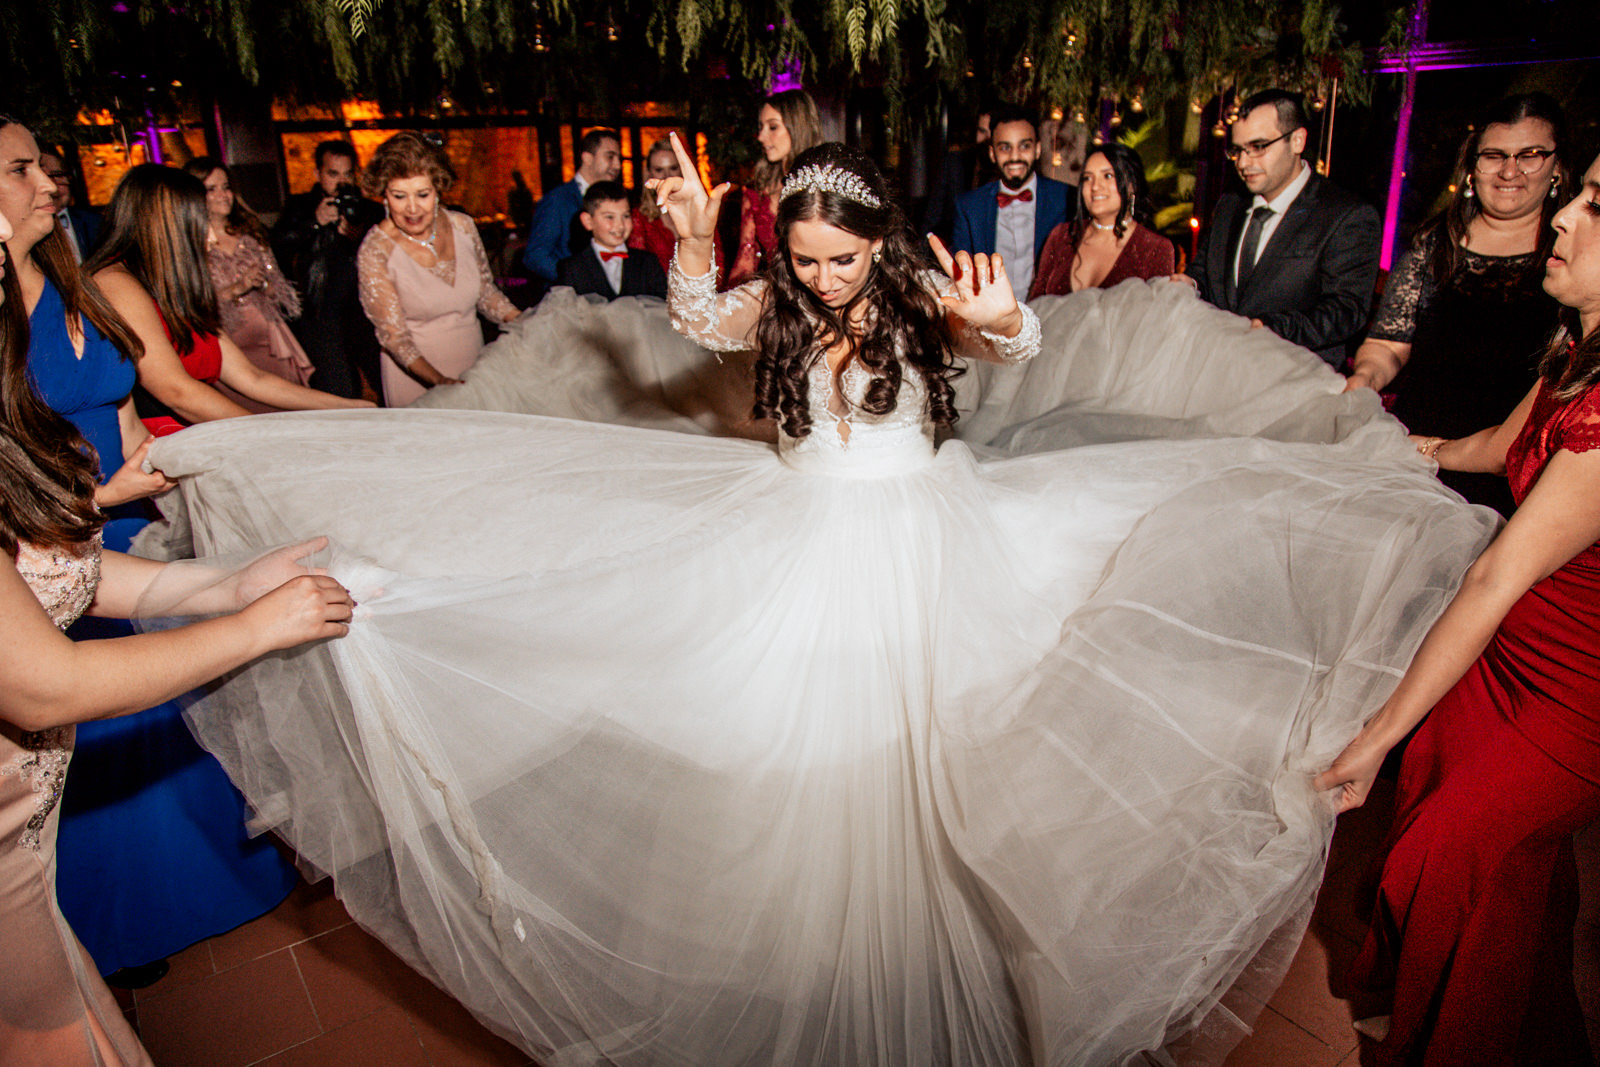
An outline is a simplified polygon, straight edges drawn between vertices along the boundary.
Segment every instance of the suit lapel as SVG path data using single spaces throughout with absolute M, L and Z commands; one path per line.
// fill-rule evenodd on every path
M 599 286 L 599 291 L 604 294 L 609 294 L 608 299 L 615 299 L 619 294 L 611 286 L 597 252 L 596 252 L 592 244 L 585 250 L 587 264 L 592 276 L 593 281 Z
M 1261 251 L 1256 263 L 1256 273 L 1270 277 L 1272 269 L 1278 260 L 1298 245 L 1300 233 L 1308 223 L 1316 205 L 1316 175 L 1311 180 L 1292 203 L 1267 244 Z M 1256 275 L 1250 280 L 1254 282 Z
M 986 241 L 987 247 L 974 250 L 986 254 L 993 254 L 997 246 L 998 199 L 999 181 L 993 181 L 981 187 L 982 197 L 979 204 L 980 219 L 981 225 L 979 229 Z
M 1237 252 L 1249 210 L 1250 201 L 1241 198 L 1234 201 L 1237 207 L 1232 216 L 1227 222 L 1225 244 L 1220 251 L 1223 257 L 1222 265 L 1226 305 L 1231 309 L 1238 307 L 1238 296 L 1236 272 Z

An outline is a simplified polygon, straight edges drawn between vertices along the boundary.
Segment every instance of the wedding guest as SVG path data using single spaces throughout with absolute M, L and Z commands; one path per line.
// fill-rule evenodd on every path
M 1027 298 L 1097 287 L 1110 288 L 1129 278 L 1149 279 L 1168 276 L 1175 270 L 1175 253 L 1172 243 L 1148 227 L 1153 215 L 1142 161 L 1136 151 L 1115 142 L 1096 147 L 1085 160 L 1081 183 L 1082 217 L 1055 227 L 1047 239 Z
M 171 420 L 161 424 L 168 430 L 189 424 L 251 413 L 215 388 L 218 383 L 257 403 L 281 410 L 352 408 L 372 405 L 314 390 L 262 370 L 249 360 L 224 332 L 204 247 L 208 222 L 204 185 L 197 179 L 174 168 L 147 163 L 131 169 L 120 182 L 107 207 L 102 244 L 84 266 L 120 316 L 135 330 L 145 350 L 139 362 L 140 411 L 147 418 Z
M 1568 198 L 1569 170 L 1561 158 L 1567 142 L 1565 121 L 1558 104 L 1543 93 L 1503 99 L 1470 127 L 1458 150 L 1448 207 L 1424 224 L 1388 278 L 1381 307 L 1354 358 L 1346 389 L 1365 387 L 1394 393 L 1392 412 L 1414 433 L 1455 439 L 1504 420 L 1537 378 L 1538 357 L 1556 323 L 1559 306 L 1543 289 L 1544 268 L 1555 234 L 1550 221 Z M 1515 506 L 1505 479 L 1493 474 L 1440 470 L 1441 480 L 1470 500 L 1509 515 Z
M 75 260 L 81 262 L 86 255 L 92 252 L 98 241 L 100 226 L 100 214 L 76 206 L 71 180 L 71 174 L 62 156 L 52 151 L 42 150 L 40 156 L 41 167 L 54 183 L 56 190 L 53 200 L 59 225 L 65 235 Z
M 1001 176 L 958 199 L 951 250 L 973 254 L 1000 254 L 1015 290 L 1025 294 L 1032 285 L 1037 259 L 1054 227 L 1077 215 L 1077 188 L 1037 174 L 1040 151 L 1037 120 L 1031 112 L 1011 105 L 1001 105 L 992 111 L 989 155 Z
M 628 241 L 629 248 L 647 251 L 655 256 L 664 271 L 669 270 L 677 239 L 670 216 L 662 212 L 655 202 L 655 198 L 647 192 L 637 198 L 639 205 L 632 210 L 632 229 Z M 652 145 L 646 156 L 645 179 L 659 181 L 669 177 L 682 177 L 676 157 L 669 142 L 661 139 Z
M 585 191 L 580 219 L 582 227 L 593 236 L 589 246 L 563 261 L 558 268 L 557 284 L 572 287 L 577 293 L 599 295 L 610 301 L 622 296 L 648 295 L 666 299 L 666 273 L 652 253 L 642 252 L 630 255 L 628 240 L 631 232 L 632 218 L 626 188 L 618 182 L 596 182 Z
M 302 314 L 293 328 L 314 369 L 309 385 L 346 398 L 360 397 L 368 387 L 375 394 L 379 386 L 379 346 L 359 301 L 356 256 L 361 241 L 368 229 L 383 218 L 382 208 L 362 195 L 357 183 L 360 170 L 355 148 L 345 140 L 319 142 L 315 150 L 316 183 L 310 190 L 289 197 L 270 235 L 275 257 L 301 296 Z
M 537 277 L 549 282 L 555 282 L 559 263 L 584 244 L 576 223 L 584 191 L 596 181 L 616 181 L 620 177 L 622 164 L 620 135 L 614 130 L 597 127 L 586 132 L 577 144 L 578 166 L 573 178 L 545 194 L 535 207 L 523 260 L 524 266 Z
M 1377 1040 L 1375 1064 L 1586 1064 L 1594 1062 L 1573 983 L 1573 928 L 1578 898 L 1571 835 L 1600 816 L 1600 166 L 1598 159 L 1584 175 L 1580 193 L 1557 211 L 1543 288 L 1564 306 L 1561 329 L 1544 352 L 1537 383 L 1502 423 L 1461 438 L 1416 437 L 1417 449 L 1444 468 L 1506 474 L 1519 508 L 1472 567 L 1392 694 L 1315 784 L 1318 789 L 1337 789 L 1341 811 L 1363 803 L 1386 753 L 1421 722 L 1406 748 L 1372 925 L 1351 975 L 1358 989 L 1392 999 L 1391 1015 L 1360 1020 L 1356 1029 Z M 1513 182 L 1510 162 L 1486 176 Z
M 0 1038 L 0 1059 L 17 1064 L 110 1064 L 144 1067 L 152 1062 L 55 901 L 56 845 L 60 798 L 74 746 L 74 723 L 124 716 L 180 694 L 269 652 L 345 634 L 354 604 L 334 579 L 308 572 L 296 562 L 327 542 L 312 542 L 277 552 L 171 606 L 174 613 L 219 615 L 202 623 L 114 640 L 75 643 L 61 631 L 79 615 L 128 616 L 166 575 L 167 566 L 101 548 L 102 512 L 95 506 L 95 457 L 83 436 L 39 400 L 30 383 L 24 339 L 14 333 L 10 315 L 0 315 L 0 496 L 7 504 L 0 512 L 0 622 L 7 636 L 0 658 L 0 838 Z M 12 225 L 0 214 L 0 242 L 13 239 Z M 0 247 L 0 273 L 8 264 Z
M 757 140 L 763 156 L 755 166 L 753 181 L 742 190 L 738 244 L 732 264 L 727 265 L 724 287 L 731 289 L 756 276 L 776 247 L 776 210 L 782 184 L 798 155 L 822 142 L 820 118 L 814 101 L 804 90 L 791 89 L 766 97 L 757 115 Z
M 1300 96 L 1272 88 L 1246 98 L 1230 131 L 1228 152 L 1249 195 L 1230 192 L 1223 196 L 1186 272 L 1172 277 L 1196 286 L 1202 299 L 1313 351 L 1335 368 L 1344 366 L 1348 347 L 1366 323 L 1375 285 L 1382 228 L 1375 209 L 1316 173 L 1303 158 L 1310 134 Z
M 217 292 L 223 330 L 256 367 L 300 385 L 308 385 L 314 368 L 285 320 L 298 318 L 302 310 L 299 296 L 283 274 L 268 248 L 267 230 L 247 205 L 234 194 L 229 170 L 213 158 L 202 156 L 190 161 L 183 170 L 204 182 L 208 217 L 207 262 Z M 252 410 L 267 411 L 276 409 L 241 398 L 242 405 Z
M 922 226 L 923 232 L 933 234 L 948 246 L 952 238 L 957 199 L 976 188 L 985 179 L 984 169 L 987 164 L 987 148 L 990 138 L 991 109 L 986 106 L 977 116 L 971 140 L 968 144 L 951 144 L 945 154 L 929 195 Z
M 519 309 L 496 287 L 477 227 L 469 216 L 440 208 L 439 200 L 455 183 L 455 171 L 444 151 L 422 135 L 405 130 L 381 144 L 362 177 L 365 190 L 383 201 L 388 217 L 370 230 L 358 254 L 361 301 L 387 357 L 381 370 L 386 405 L 403 406 L 438 384 L 455 384 L 476 361 L 484 343 L 478 313 L 502 325 L 517 317 Z

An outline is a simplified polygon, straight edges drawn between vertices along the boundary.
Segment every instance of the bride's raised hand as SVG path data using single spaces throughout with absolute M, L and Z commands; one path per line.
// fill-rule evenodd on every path
M 658 207 L 668 216 L 680 238 L 710 241 L 714 233 L 722 200 L 731 184 L 724 182 L 708 193 L 692 162 L 674 130 L 669 135 L 670 145 L 676 157 L 682 177 L 648 180 L 645 185 L 655 194 Z
M 999 254 L 989 255 L 980 253 L 975 256 L 963 251 L 952 254 L 936 236 L 929 234 L 929 244 L 941 268 L 952 280 L 956 293 L 940 297 L 950 311 L 979 327 L 1002 336 L 1014 337 L 1021 331 L 1023 324 L 1022 313 L 1005 271 L 1003 259 Z

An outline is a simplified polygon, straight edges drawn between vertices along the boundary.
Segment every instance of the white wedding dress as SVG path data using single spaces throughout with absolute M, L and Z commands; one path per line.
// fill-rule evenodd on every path
M 823 371 L 811 378 L 812 434 L 778 446 L 700 433 L 691 417 L 666 429 L 464 409 L 271 415 L 197 426 L 156 444 L 152 460 L 182 482 L 197 549 L 214 555 L 328 533 L 332 569 L 361 603 L 348 638 L 262 660 L 216 687 L 190 714 L 260 816 L 335 885 L 354 918 L 543 1064 L 1087 1065 L 1218 1060 L 1243 1034 L 1303 933 L 1333 819 L 1309 781 L 1386 693 L 1494 523 L 1440 489 L 1392 421 L 1338 391 L 1312 358 L 1232 329 L 1191 300 L 1137 285 L 1045 308 L 1045 353 L 1028 368 L 996 366 L 966 379 L 962 400 L 987 445 L 933 444 L 920 376 L 907 372 L 895 411 L 879 419 L 841 412 Z M 577 309 L 558 300 L 479 364 L 492 375 L 541 337 L 534 379 L 616 317 L 662 316 L 659 308 Z M 738 342 L 749 308 L 678 280 L 674 306 L 695 335 Z M 1103 331 L 1110 350 L 1082 355 L 1052 346 L 1078 330 Z M 968 333 L 967 350 L 1019 359 L 1027 348 Z M 1246 367 L 1177 383 L 1221 350 Z M 1064 447 L 1079 425 L 1132 441 Z M 659 355 L 678 343 L 626 326 Z

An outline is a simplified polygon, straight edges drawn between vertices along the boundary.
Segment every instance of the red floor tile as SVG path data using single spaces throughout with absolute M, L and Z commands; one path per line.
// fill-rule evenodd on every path
M 319 1020 L 325 1030 L 336 1028 L 390 1005 L 409 1012 L 418 1007 L 432 1004 L 441 993 L 370 935 L 352 923 L 302 943 L 290 950 L 297 960 Z
M 288 949 L 190 983 L 138 1004 L 140 1034 L 154 1061 L 164 1067 L 241 1067 L 303 1042 L 322 1033 L 295 962 Z
M 443 993 L 436 990 L 437 1002 L 412 1016 L 411 1021 L 434 1067 L 524 1067 L 532 1062 L 528 1055 L 489 1031 L 463 1007 Z
M 352 921 L 334 894 L 331 880 L 325 879 L 314 886 L 301 881 L 283 903 L 263 917 L 212 939 L 210 943 L 216 970 L 225 970 L 348 924 Z
M 348 1067 L 371 1064 L 386 1067 L 432 1067 L 431 1062 L 405 1013 L 396 1008 L 388 1007 L 262 1061 L 257 1067 Z
M 1359 946 L 1338 934 L 1313 928 L 1306 936 L 1279 989 L 1268 1004 L 1271 1008 L 1310 1033 L 1342 1056 L 1356 1046 L 1357 1036 L 1351 1028 L 1352 1015 L 1349 1003 L 1337 997 L 1334 991 L 1343 989 L 1344 973 Z
M 1235 1050 L 1225 1062 L 1224 1067 L 1337 1067 L 1345 1054 L 1345 1050 L 1331 1048 L 1319 1039 L 1269 1008 L 1261 1013 L 1255 1023 L 1255 1033 Z
M 207 940 L 192 946 L 168 958 L 169 968 L 167 975 L 154 984 L 143 989 L 131 991 L 136 1005 L 166 994 L 191 983 L 212 976 L 216 970 L 211 953 L 211 941 Z

